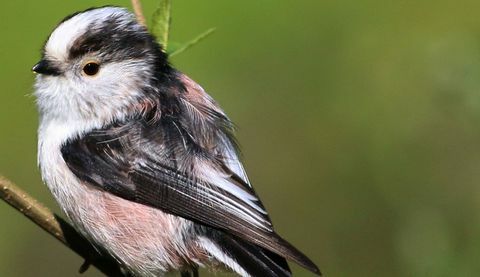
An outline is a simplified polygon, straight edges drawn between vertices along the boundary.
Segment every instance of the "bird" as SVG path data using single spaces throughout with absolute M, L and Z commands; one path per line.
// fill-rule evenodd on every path
M 75 229 L 102 253 L 112 255 L 129 276 L 162 276 L 169 272 L 182 272 L 183 276 L 198 275 L 198 268 L 205 267 L 215 270 L 228 270 L 242 276 L 292 276 L 287 260 L 291 260 L 315 274 L 320 275 L 318 267 L 305 255 L 275 232 L 267 211 L 250 183 L 239 157 L 239 148 L 234 136 L 234 125 L 217 103 L 194 81 L 171 65 L 165 50 L 131 12 L 122 7 L 105 6 L 88 9 L 68 16 L 55 27 L 44 44 L 40 60 L 32 69 L 36 74 L 34 88 L 39 115 L 38 140 L 38 164 L 44 182 Z

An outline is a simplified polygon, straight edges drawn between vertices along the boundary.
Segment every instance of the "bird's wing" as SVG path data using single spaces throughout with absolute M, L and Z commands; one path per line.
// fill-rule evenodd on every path
M 211 113 L 212 117 L 222 118 L 223 113 L 211 110 L 203 110 L 203 106 L 194 103 L 194 107 L 187 107 L 193 102 L 183 95 L 189 104 L 178 102 L 174 113 L 169 114 L 163 110 L 159 120 L 151 120 L 156 117 L 145 113 L 121 122 L 117 122 L 68 142 L 62 148 L 62 155 L 69 168 L 79 179 L 108 192 L 125 199 L 160 209 L 164 211 L 231 234 L 290 259 L 312 271 L 318 272 L 318 268 L 303 254 L 274 232 L 269 217 L 258 197 L 249 183 L 235 150 L 234 144 L 224 127 L 200 126 L 207 123 L 198 118 L 183 118 L 203 115 L 192 115 L 191 108 L 198 108 L 201 113 Z M 150 112 L 161 112 L 154 109 Z

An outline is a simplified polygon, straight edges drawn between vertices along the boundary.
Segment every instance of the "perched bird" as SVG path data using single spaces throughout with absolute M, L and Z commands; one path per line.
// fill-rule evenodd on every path
M 195 272 L 198 267 L 225 267 L 243 276 L 292 276 L 286 260 L 291 260 L 319 275 L 319 270 L 311 260 L 274 232 L 269 216 L 250 183 L 239 159 L 231 122 L 211 97 L 196 83 L 170 65 L 164 52 L 154 38 L 126 9 L 117 7 L 94 8 L 68 16 L 54 29 L 44 46 L 41 61 L 32 68 L 37 73 L 35 91 L 40 117 L 38 136 L 38 160 L 43 179 L 59 204 L 77 230 L 99 250 L 114 257 L 129 274 L 136 276 L 161 276 L 171 271 Z

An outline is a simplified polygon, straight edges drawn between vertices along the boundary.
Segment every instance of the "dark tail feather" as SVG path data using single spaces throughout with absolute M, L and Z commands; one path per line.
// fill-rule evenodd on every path
M 224 234 L 224 235 L 214 238 L 215 243 L 242 267 L 246 272 L 252 276 L 279 277 L 288 277 L 292 276 L 288 265 L 286 259 L 270 251 L 245 241 L 239 238 Z
M 265 247 L 271 247 L 271 249 L 280 255 L 297 263 L 303 267 L 320 276 L 322 275 L 319 269 L 306 255 L 301 252 L 287 241 L 275 233 L 271 233 L 268 241 L 272 244 L 266 243 Z

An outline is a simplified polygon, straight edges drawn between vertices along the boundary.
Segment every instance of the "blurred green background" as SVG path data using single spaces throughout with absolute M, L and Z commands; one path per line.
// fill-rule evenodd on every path
M 270 212 L 277 231 L 316 261 L 326 276 L 478 276 L 480 272 L 480 32 L 480 1 L 423 1 L 325 0 L 173 1 L 173 40 L 184 41 L 211 27 L 219 28 L 213 36 L 172 60 L 174 65 L 200 83 L 222 106 L 239 127 L 238 136 L 243 149 L 245 164 L 251 180 Z M 90 7 L 111 4 L 131 7 L 129 1 L 57 0 L 3 1 L 0 11 L 0 85 L 0 171 L 50 207 L 59 210 L 40 179 L 36 164 L 36 129 L 38 120 L 32 92 L 33 73 L 29 70 L 39 57 L 41 46 L 56 23 L 70 13 Z M 0 276 L 76 276 L 82 260 L 4 203 L 0 203 Z M 144 0 L 143 5 L 148 17 L 154 11 L 156 0 Z M 305 271 L 292 264 L 295 276 L 311 276 Z M 99 276 L 98 272 L 91 268 L 84 276 Z

